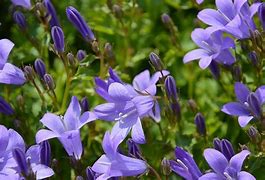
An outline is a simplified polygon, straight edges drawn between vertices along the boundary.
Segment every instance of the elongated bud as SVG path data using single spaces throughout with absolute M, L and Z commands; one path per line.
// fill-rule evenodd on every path
M 20 148 L 16 148 L 14 149 L 13 149 L 12 153 L 15 160 L 16 161 L 19 168 L 21 172 L 27 176 L 29 174 L 28 169 L 26 158 L 25 154 Z
M 231 143 L 227 140 L 225 139 L 224 138 L 221 142 L 221 150 L 222 154 L 226 157 L 228 161 L 235 155 L 235 153 Z
M 253 37 L 255 41 L 256 45 L 262 49 L 263 49 L 263 40 L 261 39 L 263 39 L 261 34 L 258 30 L 254 30 Z
M 83 97 L 80 104 L 81 104 L 82 113 L 83 112 L 85 112 L 89 110 L 89 102 L 87 97 Z
M 234 66 L 233 67 L 232 72 L 233 78 L 234 80 L 240 82 L 242 79 L 242 71 L 240 66 L 236 65 Z
M 250 58 L 252 65 L 253 63 L 253 66 L 257 68 L 258 66 L 259 68 L 259 59 L 255 51 L 251 51 L 253 52 L 250 52 L 248 56 L 249 56 L 249 60 Z
M 51 149 L 50 145 L 48 141 L 44 141 L 40 143 L 40 158 L 41 164 L 48 166 L 52 165 L 51 164 Z
M 197 113 L 194 120 L 198 133 L 202 136 L 205 136 L 206 134 L 206 130 L 205 119 L 201 113 Z
M 87 54 L 86 53 L 84 50 L 78 50 L 77 54 L 76 55 L 77 60 L 80 61 L 84 60 L 85 59 Z
M 163 65 L 158 55 L 157 55 L 153 52 L 151 52 L 149 56 L 150 61 L 152 66 L 153 66 L 156 71 L 162 71 L 163 69 Z
M 265 3 L 263 2 L 259 7 L 258 13 L 261 24 L 262 24 L 263 30 L 265 30 Z
M 46 73 L 46 67 L 43 61 L 39 58 L 37 58 L 34 63 L 34 67 L 35 71 L 38 75 L 39 77 L 43 79 L 43 77 Z
M 57 17 L 56 11 L 51 1 L 49 0 L 44 0 L 44 5 L 46 9 L 47 16 L 49 17 L 49 21 L 50 27 L 57 26 L 61 27 L 60 26 L 60 25 L 59 21 Z
M 60 53 L 64 52 L 64 35 L 63 31 L 60 27 L 56 26 L 54 26 L 53 28 L 52 26 L 51 35 L 54 43 L 54 47 L 56 51 Z
M 193 112 L 195 113 L 196 111 L 197 113 L 198 107 L 196 103 L 193 99 L 189 99 L 188 101 L 188 105 L 192 111 Z
M 77 62 L 73 54 L 72 53 L 68 53 L 67 55 L 67 59 L 70 65 L 72 66 L 76 66 Z
M 66 9 L 67 18 L 81 34 L 86 41 L 90 42 L 95 40 L 96 39 L 92 31 L 86 23 L 84 19 L 80 14 L 74 7 L 70 6 Z
M 106 43 L 104 47 L 104 54 L 106 59 L 110 61 L 114 61 L 115 60 L 115 56 L 111 45 L 110 43 Z
M 55 88 L 55 84 L 53 79 L 51 75 L 49 74 L 45 74 L 44 77 L 44 81 L 47 89 L 50 90 L 54 90 Z
M 220 69 L 218 63 L 217 63 L 214 61 L 212 61 L 209 66 L 209 68 L 214 78 L 217 80 L 220 78 Z
M 221 152 L 221 140 L 218 138 L 214 138 L 213 143 L 215 149 Z
M 123 13 L 122 9 L 119 5 L 115 4 L 112 6 L 112 11 L 114 15 L 117 19 L 121 19 L 123 15 Z
M 176 117 L 178 121 L 181 119 L 181 108 L 179 103 L 178 102 L 174 102 L 170 104 L 170 107 L 173 113 Z
M 167 26 L 170 25 L 171 21 L 171 19 L 169 15 L 165 13 L 164 12 L 161 16 L 161 19 L 163 23 Z
M 95 173 L 92 169 L 91 167 L 87 167 L 86 170 L 86 174 L 87 178 L 85 179 L 90 180 L 95 180 L 96 178 Z
M 161 167 L 163 175 L 168 176 L 171 172 L 172 171 L 170 165 L 170 161 L 164 157 L 161 163 Z
M 255 117 L 260 118 L 262 113 L 262 111 L 259 100 L 255 94 L 256 93 L 250 93 L 247 98 L 247 101 L 251 110 L 251 111 Z
M 27 27 L 27 25 L 24 14 L 19 11 L 15 11 L 17 12 L 14 12 L 13 17 L 14 20 L 19 27 L 20 28 L 23 30 L 25 30 Z
M 24 73 L 27 80 L 30 81 L 34 79 L 35 78 L 35 74 L 34 71 L 31 66 L 25 66 L 24 69 Z
M 128 155 L 135 158 L 141 159 L 141 153 L 139 145 L 132 140 L 133 139 L 128 139 L 127 142 L 128 151 Z
M 261 136 L 257 129 L 255 127 L 251 126 L 250 127 L 248 130 L 248 134 L 250 138 L 253 143 L 258 143 L 260 140 Z
M 14 114 L 14 111 L 10 104 L 5 101 L 1 96 L 0 98 L 0 113 L 2 113 L 6 115 L 10 115 Z
M 166 77 L 165 82 L 165 89 L 167 97 L 170 102 L 176 102 L 178 97 L 177 94 L 177 92 L 175 80 L 172 76 L 170 76 L 170 75 Z

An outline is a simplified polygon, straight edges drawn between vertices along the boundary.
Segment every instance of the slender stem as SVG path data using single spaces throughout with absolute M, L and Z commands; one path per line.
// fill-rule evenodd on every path
M 161 136 L 163 141 L 164 141 L 165 137 L 164 132 L 163 134 L 163 130 L 160 123 L 155 123 L 158 125 Z
M 100 72 L 99 76 L 102 78 L 104 78 L 105 68 L 104 61 L 104 57 L 103 53 L 101 53 L 99 54 L 100 58 Z
M 155 169 L 148 164 L 148 166 L 151 172 L 153 172 L 157 179 L 158 180 L 162 180 L 162 179 Z
M 40 89 L 37 85 L 35 81 L 33 79 L 32 82 L 38 93 L 42 101 L 42 102 L 43 107 L 45 103 L 45 99 Z
M 68 97 L 71 83 L 72 78 L 68 76 L 67 76 L 65 89 L 62 102 L 60 112 L 63 112 L 66 106 L 66 102 Z

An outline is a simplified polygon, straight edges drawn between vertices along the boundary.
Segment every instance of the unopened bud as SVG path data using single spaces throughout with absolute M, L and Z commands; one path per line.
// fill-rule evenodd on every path
M 193 99 L 189 99 L 188 101 L 188 105 L 190 108 L 194 113 L 197 112 L 198 108 L 196 103 Z
M 35 74 L 34 71 L 31 66 L 25 66 L 24 68 L 24 72 L 26 79 L 30 81 L 34 79 L 35 78 Z
M 55 84 L 53 79 L 51 75 L 49 74 L 45 74 L 44 77 L 44 81 L 47 89 L 50 90 L 54 90 L 55 88 Z
M 41 164 L 48 166 L 50 166 L 51 162 L 51 148 L 49 143 L 47 140 L 40 143 L 40 158 Z
M 87 167 L 86 170 L 86 176 L 87 178 L 85 179 L 90 180 L 94 180 L 96 178 L 95 173 L 92 169 L 91 167 Z
M 173 102 L 175 103 L 171 103 L 170 106 L 173 113 L 176 117 L 177 120 L 179 121 L 181 118 L 181 108 L 178 102 Z
M 139 145 L 131 139 L 128 139 L 127 142 L 128 152 L 129 156 L 136 158 L 141 159 L 141 153 Z
M 24 30 L 27 28 L 27 24 L 25 18 L 25 17 L 22 12 L 18 11 L 16 11 L 15 13 L 14 11 L 13 18 L 14 20 L 19 27 L 20 28 Z
M 76 66 L 76 62 L 77 63 L 75 58 L 73 54 L 72 53 L 68 53 L 67 55 L 67 59 L 70 65 L 72 66 Z
M 120 6 L 116 4 L 115 3 L 112 7 L 112 10 L 114 15 L 117 19 L 121 19 L 123 15 L 123 12 Z
M 218 63 L 214 61 L 212 61 L 209 66 L 209 68 L 214 78 L 217 80 L 220 78 L 220 69 Z
M 157 55 L 153 52 L 151 52 L 149 56 L 150 61 L 152 66 L 153 66 L 156 71 L 162 71 L 163 69 L 163 65 L 158 55 Z
M 226 157 L 228 161 L 235 155 L 234 149 L 233 148 L 231 142 L 225 139 L 224 139 L 222 140 L 221 141 L 221 150 L 222 154 Z
M 260 141 L 261 134 L 260 136 L 260 134 L 256 128 L 252 126 L 250 126 L 250 128 L 248 130 L 248 134 L 252 142 L 257 143 Z
M 236 81 L 240 82 L 242 79 L 242 71 L 240 66 L 236 65 L 234 67 L 233 65 L 232 71 L 233 79 Z
M 250 52 L 248 56 L 249 56 L 249 60 L 250 58 L 252 65 L 253 63 L 253 66 L 257 68 L 258 66 L 259 68 L 259 59 L 256 52 L 255 51 L 251 51 L 253 52 Z
M 172 171 L 170 165 L 170 161 L 164 157 L 161 163 L 161 167 L 163 175 L 168 176 L 171 172 Z
M 197 131 L 201 136 L 205 136 L 206 134 L 206 130 L 205 119 L 201 113 L 197 113 L 194 120 L 197 130 Z
M 214 148 L 219 151 L 221 152 L 221 140 L 218 138 L 214 138 L 213 143 Z
M 62 29 L 58 26 L 54 26 L 53 28 L 52 26 L 51 35 L 54 43 L 54 47 L 55 49 L 58 53 L 63 53 L 64 51 L 64 34 Z
M 165 82 L 165 89 L 167 97 L 170 102 L 176 102 L 178 97 L 177 94 L 177 92 L 175 80 L 172 76 L 170 76 L 170 75 L 166 77 Z
M 85 112 L 89 110 L 89 102 L 87 97 L 83 97 L 80 104 L 81 104 L 82 113 L 83 112 Z
M 83 50 L 78 50 L 78 51 L 76 55 L 77 60 L 80 61 L 84 60 L 86 57 L 86 52 Z
M 38 75 L 39 77 L 43 79 L 43 77 L 46 73 L 46 68 L 44 62 L 39 58 L 37 58 L 34 63 L 34 67 L 35 71 Z
M 46 9 L 47 17 L 48 15 L 50 27 L 56 26 L 60 26 L 59 20 L 58 20 L 57 16 L 56 11 L 51 1 L 49 0 L 44 0 L 43 2 Z
M 111 45 L 110 43 L 106 43 L 104 47 L 104 54 L 106 59 L 110 61 L 111 61 L 115 60 L 115 56 Z

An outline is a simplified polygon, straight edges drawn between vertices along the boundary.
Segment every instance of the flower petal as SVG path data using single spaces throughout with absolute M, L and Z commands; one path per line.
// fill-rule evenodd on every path
M 3 67 L 2 71 L 1 69 L 0 72 L 0 83 L 9 84 L 21 85 L 25 83 L 26 80 L 24 74 L 22 70 L 12 64 L 8 63 L 6 63 Z
M 81 114 L 81 107 L 77 98 L 78 97 L 73 96 L 71 99 L 71 101 L 64 116 L 64 119 L 63 119 L 65 127 L 66 127 L 66 130 L 73 130 L 77 129 L 79 118 Z
M 239 172 L 239 173 L 237 177 L 238 180 L 256 180 L 256 178 L 254 176 L 247 172 L 243 171 Z
M 42 122 L 44 126 L 45 126 L 51 130 L 59 134 L 63 133 L 65 130 L 65 128 L 60 117 L 54 114 L 50 113 L 46 113 L 40 121 Z
M 111 161 L 110 160 L 106 155 L 102 155 L 94 164 L 92 167 L 92 170 L 95 172 L 99 174 L 106 173 L 109 169 L 111 165 Z
M 95 113 L 93 112 L 92 112 L 86 111 L 88 112 L 84 112 L 79 119 L 79 122 L 77 130 L 78 129 L 79 129 L 86 124 L 93 121 L 97 119 L 97 117 Z
M 25 143 L 23 139 L 20 134 L 15 131 L 16 130 L 10 129 L 8 130 L 9 136 L 9 141 L 8 145 L 6 149 L 7 151 L 11 150 L 15 148 L 20 148 L 21 150 L 25 151 Z
M 50 177 L 54 175 L 54 171 L 49 167 L 45 165 L 39 164 L 38 165 L 34 165 L 30 166 L 32 167 L 32 171 L 33 171 L 35 175 L 36 173 L 36 179 L 44 179 Z
M 220 27 L 218 26 L 224 26 L 227 22 L 219 12 L 215 10 L 211 9 L 205 9 L 201 11 L 200 11 L 197 17 L 203 22 L 208 25 Z
M 49 130 L 43 129 L 42 129 L 40 130 L 36 133 L 35 140 L 36 138 L 36 143 L 39 143 L 44 141 L 50 139 L 61 136 L 57 133 Z
M 217 174 L 215 173 L 207 173 L 205 174 L 198 179 L 199 180 L 219 180 L 224 179 Z
M 146 143 L 145 138 L 144 132 L 142 126 L 140 118 L 139 117 L 136 123 L 132 128 L 131 136 L 132 136 L 133 141 L 139 144 L 144 144 Z
M 120 83 L 115 82 L 111 84 L 110 85 L 108 91 L 109 94 L 114 101 L 116 101 L 121 102 L 130 100 L 130 96 L 128 92 L 128 91 L 124 85 Z
M 242 103 L 247 102 L 247 98 L 250 93 L 250 91 L 247 86 L 246 86 L 242 83 L 240 82 L 236 82 L 234 86 L 234 90 L 238 101 Z
M 123 103 L 121 106 L 117 104 L 111 103 L 104 103 L 106 104 L 102 104 L 95 107 L 94 110 L 95 115 L 100 119 L 108 121 L 114 121 L 118 116 L 119 118 L 119 114 L 122 109 L 124 109 L 121 107 L 125 105 Z
M 134 103 L 138 113 L 140 117 L 144 116 L 147 113 L 152 109 L 154 105 L 154 101 L 152 96 L 142 96 L 141 95 L 134 97 L 132 100 L 133 104 Z
M 2 69 L 7 60 L 9 55 L 11 51 L 14 46 L 14 43 L 7 39 L 1 39 L 0 42 L 0 69 Z
M 232 20 L 235 15 L 236 12 L 235 11 L 234 5 L 232 1 L 233 0 L 225 0 L 227 1 L 221 0 L 217 0 L 216 1 L 215 0 L 216 6 L 221 13 L 229 19 Z
M 249 110 L 243 105 L 237 102 L 231 102 L 226 104 L 222 107 L 221 111 L 222 111 L 227 114 L 231 115 L 240 116 L 249 116 L 250 114 Z
M 262 105 L 265 101 L 265 86 L 262 86 L 258 88 L 255 92 L 255 93 L 259 99 Z
M 212 61 L 212 56 L 206 56 L 202 58 L 201 58 L 199 62 L 199 65 L 201 69 L 205 69 L 209 66 Z
M 154 107 L 150 110 L 149 115 L 150 116 L 152 116 L 150 117 L 156 121 L 154 122 L 158 122 L 156 123 L 160 122 L 161 118 L 160 113 L 160 107 L 158 101 L 155 101 L 155 103 Z
M 208 53 L 208 52 L 203 49 L 197 49 L 193 50 L 189 52 L 184 56 L 183 61 L 184 63 L 188 63 L 188 62 L 198 59 L 202 59 L 200 58 L 209 56 Z
M 238 172 L 240 172 L 241 169 L 244 161 L 245 159 L 250 153 L 248 150 L 242 150 L 241 152 L 233 156 L 230 160 L 229 165 L 233 168 Z
M 219 53 L 217 57 L 215 58 L 214 59 L 220 63 L 226 65 L 231 65 L 235 62 L 235 58 L 232 54 L 229 49 L 224 49 L 226 50 L 223 50 Z
M 239 124 L 241 127 L 245 127 L 253 118 L 253 116 L 239 116 L 238 119 Z
M 150 83 L 150 74 L 149 70 L 146 70 L 135 76 L 134 80 L 133 78 L 133 83 L 132 83 L 134 88 L 139 91 L 145 90 L 145 89 L 149 87 Z

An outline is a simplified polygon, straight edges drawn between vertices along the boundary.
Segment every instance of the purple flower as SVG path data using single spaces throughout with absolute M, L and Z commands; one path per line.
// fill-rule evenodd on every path
M 46 140 L 53 138 L 58 138 L 60 142 L 61 142 L 69 156 L 73 156 L 77 159 L 80 159 L 83 151 L 82 145 L 80 137 L 80 132 L 79 130 L 83 125 L 96 119 L 95 115 L 92 113 L 87 111 L 82 114 L 81 113 L 81 108 L 77 98 L 74 95 L 71 100 L 70 104 L 64 116 L 58 116 L 54 114 L 50 113 L 46 113 L 40 121 L 44 124 L 43 125 L 50 129 L 51 130 L 42 129 L 37 132 L 36 137 L 36 142 L 39 143 Z
M 105 154 L 100 157 L 94 164 L 92 167 L 92 170 L 101 175 L 96 179 L 99 180 L 106 180 L 112 177 L 129 176 L 135 176 L 143 173 L 146 171 L 147 167 L 146 163 L 142 160 L 137 159 L 126 156 L 123 155 L 117 152 L 118 145 L 122 142 L 123 138 L 124 137 L 118 136 L 113 136 L 108 132 L 106 132 L 103 141 L 102 146 L 105 153 Z
M 243 84 L 239 82 L 236 82 L 234 88 L 235 88 L 235 92 L 237 99 L 238 102 L 231 102 L 226 104 L 222 107 L 222 111 L 227 114 L 231 115 L 238 116 L 238 120 L 241 127 L 245 127 L 254 117 L 258 119 L 262 116 L 262 112 L 261 108 L 265 101 L 265 86 L 260 87 L 253 93 Z
M 22 71 L 22 70 L 15 66 L 7 62 L 8 57 L 14 45 L 14 43 L 7 39 L 1 39 L 0 42 L 0 83 L 8 84 L 23 85 L 26 80 Z
M 82 35 L 84 39 L 90 42 L 95 40 L 95 37 L 92 31 L 88 25 L 86 23 L 84 19 L 80 14 L 74 7 L 70 6 L 66 8 L 66 14 L 68 19 Z
M 215 61 L 221 64 L 230 65 L 234 63 L 235 59 L 230 51 L 230 49 L 235 47 L 234 41 L 229 37 L 223 37 L 223 35 L 221 31 L 214 31 L 214 29 L 213 28 L 209 28 L 205 29 L 198 28 L 193 31 L 191 35 L 192 39 L 200 48 L 198 49 L 193 50 L 189 52 L 184 56 L 183 60 L 184 64 L 194 60 L 199 59 L 199 66 L 203 69 L 207 68 L 211 63 L 213 61 Z
M 235 1 L 229 0 L 224 1 L 222 0 L 216 0 L 215 2 L 218 10 L 210 9 L 205 9 L 199 12 L 198 17 L 199 19 L 208 25 L 212 26 L 213 28 L 217 30 L 221 30 L 231 34 L 237 38 L 241 39 L 250 37 L 250 31 L 252 31 L 256 29 L 254 22 L 252 19 L 253 16 L 258 10 L 260 3 L 254 3 L 250 8 L 247 1 L 248 0 L 233 0 Z
M 175 151 L 176 160 L 170 160 L 170 165 L 172 170 L 180 176 L 188 180 L 197 180 L 200 176 L 201 178 L 202 174 L 193 158 L 192 158 L 190 154 L 185 151 L 181 148 L 176 146 Z
M 5 101 L 1 96 L 0 98 L 0 113 L 7 114 L 5 115 L 10 115 L 14 114 L 14 111 L 10 104 Z
M 21 6 L 27 9 L 30 9 L 31 8 L 31 4 L 30 0 L 11 0 L 14 5 L 17 6 Z
M 56 11 L 51 1 L 49 0 L 44 0 L 44 5 L 46 8 L 48 16 L 50 16 L 50 20 L 49 22 L 51 27 L 55 26 L 59 26 L 60 28 L 60 24 L 59 21 L 57 17 Z
M 233 179 L 244 180 L 246 179 L 251 180 L 255 180 L 255 176 L 254 178 L 250 173 L 243 171 L 241 171 L 242 166 L 245 159 L 250 153 L 248 150 L 244 150 L 239 153 L 235 155 L 228 161 L 224 155 L 220 152 L 214 149 L 209 148 L 204 150 L 204 156 L 209 165 L 212 169 L 214 172 L 207 173 L 199 178 L 199 180 L 209 180 L 213 179 L 218 180 Z

